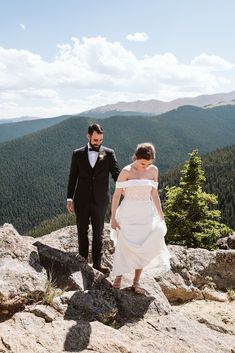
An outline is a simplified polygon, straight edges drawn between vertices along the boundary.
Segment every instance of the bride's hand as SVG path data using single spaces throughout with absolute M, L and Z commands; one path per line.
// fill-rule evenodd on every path
M 112 219 L 114 220 L 111 220 L 111 228 L 115 230 L 119 229 L 120 228 L 118 223 L 117 223 L 116 219 Z

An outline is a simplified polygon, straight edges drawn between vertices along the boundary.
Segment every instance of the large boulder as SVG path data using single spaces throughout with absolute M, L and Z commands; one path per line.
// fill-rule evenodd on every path
M 232 232 L 234 233 L 226 237 L 218 239 L 217 242 L 218 247 L 221 249 L 235 249 L 235 232 Z
M 30 237 L 23 237 L 9 224 L 4 224 L 0 229 L 0 271 L 1 275 L 0 280 L 0 295 L 2 296 L 11 298 L 15 296 L 43 290 L 47 279 L 46 271 L 40 263 L 38 254 L 33 244 L 34 239 Z
M 233 334 L 219 329 L 218 323 L 211 324 L 207 321 L 200 321 L 192 319 L 179 312 L 172 312 L 167 315 L 159 316 L 153 315 L 137 321 L 130 322 L 120 327 L 115 328 L 104 324 L 98 321 L 89 321 L 82 319 L 75 320 L 56 313 L 51 309 L 38 307 L 31 310 L 15 314 L 13 319 L 1 323 L 0 338 L 0 351 L 3 353 L 13 352 L 35 353 L 89 352 L 104 353 L 102 352 L 145 353 L 156 353 L 154 352 L 171 353 L 232 353 L 235 346 L 235 339 Z
M 43 312 L 39 317 L 39 310 L 36 315 L 34 313 L 26 312 L 18 313 L 14 315 L 14 319 L 1 324 L 0 343 L 0 352 L 5 353 L 11 352 L 14 353 L 20 352 L 25 353 L 49 353 L 76 352 L 82 352 L 86 353 L 90 352 L 131 353 L 142 353 L 132 340 L 114 328 L 102 324 L 96 321 L 92 322 L 81 320 L 78 321 L 65 319 L 61 316 L 52 321 L 45 319 Z
M 207 298 L 208 300 L 208 290 L 212 291 L 219 290 L 218 297 L 221 299 L 220 291 L 226 292 L 229 289 L 235 289 L 235 250 L 225 250 L 209 251 L 205 249 L 199 249 L 187 248 L 179 246 L 169 246 L 169 249 L 172 255 L 171 262 L 171 271 L 169 271 L 162 276 L 155 276 L 156 279 L 169 301 L 173 302 Z M 214 299 L 216 298 L 216 294 L 214 294 Z

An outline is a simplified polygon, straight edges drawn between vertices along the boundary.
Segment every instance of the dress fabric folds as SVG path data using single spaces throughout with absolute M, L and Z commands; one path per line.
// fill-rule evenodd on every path
M 145 269 L 143 270 L 153 269 L 155 274 L 160 274 L 170 269 L 170 262 L 169 260 L 171 256 L 166 246 L 164 237 L 167 231 L 166 225 L 164 220 L 160 220 L 157 210 L 151 198 L 151 192 L 152 188 L 158 188 L 158 183 L 152 180 L 146 179 L 133 179 L 122 182 L 116 182 L 116 188 L 121 188 L 125 191 L 125 196 L 116 212 L 116 219 L 120 227 L 116 231 L 112 229 L 110 234 L 115 244 L 115 251 L 113 261 L 112 275 L 116 276 L 125 274 L 137 269 Z

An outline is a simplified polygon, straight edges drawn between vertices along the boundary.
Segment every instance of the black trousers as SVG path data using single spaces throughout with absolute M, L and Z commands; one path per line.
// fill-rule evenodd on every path
M 75 207 L 77 225 L 78 233 L 78 240 L 79 254 L 87 259 L 89 251 L 89 246 L 88 231 L 89 225 L 91 222 L 93 235 L 92 242 L 92 254 L 93 264 L 97 266 L 101 265 L 102 252 L 103 242 L 103 232 L 105 216 L 107 208 L 107 204 L 103 207 L 98 205 L 93 201 L 86 205 L 79 205 L 76 210 Z

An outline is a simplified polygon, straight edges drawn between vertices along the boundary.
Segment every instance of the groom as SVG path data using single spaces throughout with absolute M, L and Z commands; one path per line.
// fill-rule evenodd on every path
M 93 234 L 92 245 L 92 251 L 93 267 L 103 273 L 109 273 L 109 269 L 101 266 L 103 239 L 102 240 L 105 215 L 109 201 L 109 174 L 111 173 L 113 179 L 116 181 L 120 172 L 114 151 L 106 147 L 102 146 L 103 138 L 103 130 L 101 126 L 95 123 L 89 126 L 87 135 L 88 145 L 73 151 L 68 185 L 67 200 L 67 209 L 70 214 L 75 210 L 77 224 L 78 234 L 79 254 L 83 256 L 87 262 L 88 258 L 88 251 L 89 247 L 88 232 L 89 222 L 91 221 Z

